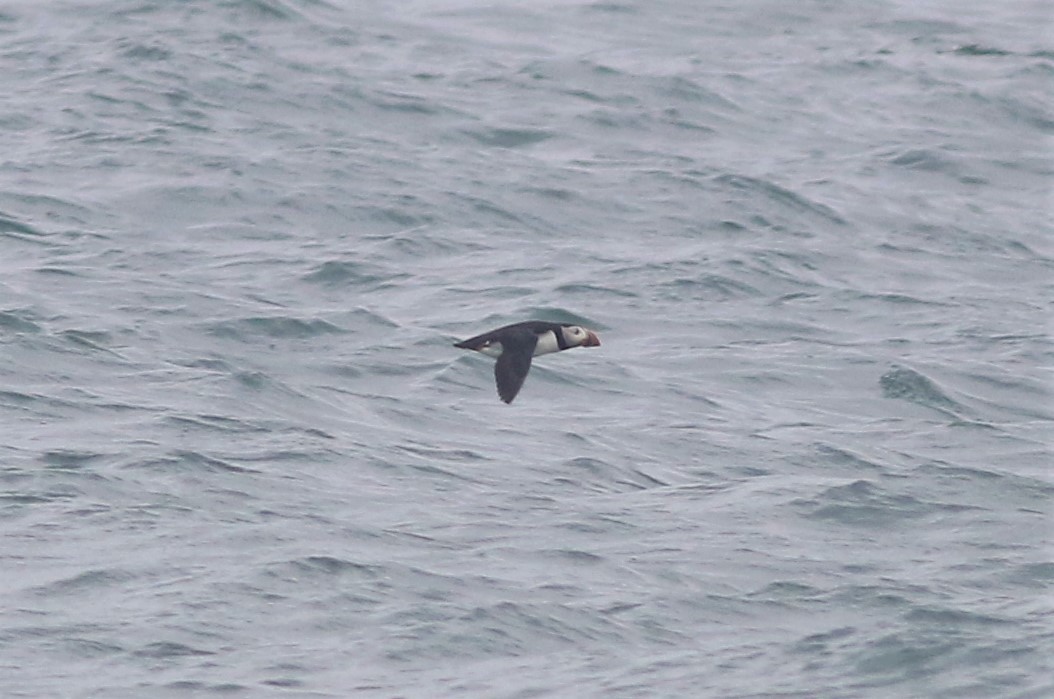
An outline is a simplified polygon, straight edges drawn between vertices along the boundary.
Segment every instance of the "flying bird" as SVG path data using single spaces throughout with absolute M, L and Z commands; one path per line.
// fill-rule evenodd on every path
M 578 347 L 593 347 L 601 344 L 596 333 L 580 326 L 539 321 L 526 321 L 502 327 L 454 344 L 458 348 L 473 350 L 497 358 L 495 365 L 495 376 L 499 397 L 507 404 L 511 403 L 520 390 L 529 371 L 533 357 Z

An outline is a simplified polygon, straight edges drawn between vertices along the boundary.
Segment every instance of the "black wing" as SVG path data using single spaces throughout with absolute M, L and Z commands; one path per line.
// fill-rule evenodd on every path
M 478 350 L 488 342 L 503 341 L 507 335 L 517 335 L 523 332 L 529 332 L 539 335 L 550 330 L 559 331 L 560 324 L 541 321 L 526 321 L 505 326 L 476 336 L 454 344 L 454 346 L 463 349 Z
M 502 337 L 502 352 L 495 364 L 495 376 L 498 392 L 501 399 L 508 404 L 512 402 L 520 390 L 530 369 L 534 350 L 539 336 L 529 329 L 524 328 L 522 331 L 508 332 Z

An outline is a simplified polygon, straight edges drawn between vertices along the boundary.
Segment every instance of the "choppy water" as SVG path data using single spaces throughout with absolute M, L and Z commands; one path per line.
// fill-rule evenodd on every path
M 1054 36 L 1047 2 L 495 2 L 436 0 L 397 3 L 296 0 L 8 2 L 0 6 L 0 342 L 0 695 L 7 697 L 1041 697 L 1054 695 L 1051 341 Z M 599 330 L 604 346 L 540 358 L 512 407 L 496 400 L 490 360 L 450 347 L 454 340 L 527 317 L 579 322 Z

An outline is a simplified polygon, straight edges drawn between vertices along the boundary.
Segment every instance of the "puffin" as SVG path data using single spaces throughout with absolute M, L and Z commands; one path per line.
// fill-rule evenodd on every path
M 497 358 L 494 371 L 499 398 L 509 405 L 519 392 L 530 369 L 533 357 L 579 347 L 595 347 L 601 344 L 598 336 L 594 331 L 575 325 L 533 320 L 508 325 L 453 344 L 457 348 L 473 350 Z

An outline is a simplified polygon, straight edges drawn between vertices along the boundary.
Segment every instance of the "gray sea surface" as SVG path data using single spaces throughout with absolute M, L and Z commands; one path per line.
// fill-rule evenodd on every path
M 402 697 L 1029 698 L 1054 697 L 1054 429 L 1052 313 L 1054 306 L 1054 13 L 1046 0 L 711 1 L 581 0 L 4 0 L 0 19 L 0 697 Z M 603 346 L 539 357 L 513 405 L 497 400 L 491 360 L 451 344 L 498 326 L 531 318 L 580 324 L 598 331 Z

